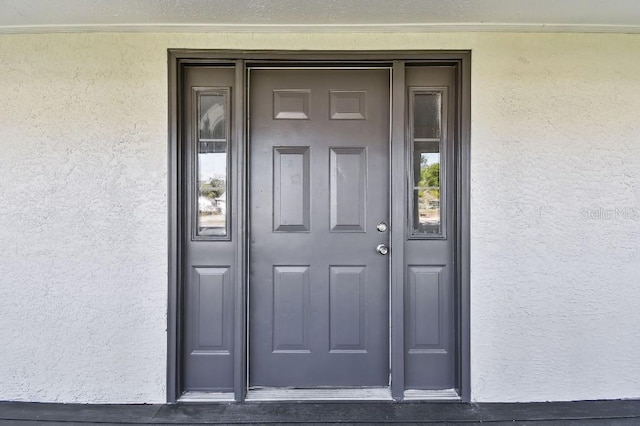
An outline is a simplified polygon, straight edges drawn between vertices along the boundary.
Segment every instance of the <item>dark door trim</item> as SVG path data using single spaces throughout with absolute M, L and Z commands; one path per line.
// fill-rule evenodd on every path
M 391 158 L 390 206 L 402 204 L 408 195 L 406 182 L 408 174 L 406 169 L 407 157 L 406 152 L 405 119 L 398 120 L 392 118 L 399 117 L 406 117 L 405 62 L 395 59 L 392 70 L 392 87 Z M 390 274 L 391 285 L 390 294 L 392 302 L 391 311 L 391 347 L 404 348 L 404 253 L 404 231 L 407 221 L 405 212 L 398 209 L 391 209 L 391 229 L 390 242 L 393 252 L 391 257 Z M 397 399 L 402 398 L 405 389 L 404 364 L 404 356 L 394 356 L 391 350 L 391 371 L 403 372 L 403 374 L 391 374 L 391 393 L 393 398 Z
M 181 348 L 180 331 L 182 327 L 182 255 L 180 243 L 184 218 L 181 209 L 183 193 L 181 146 L 183 126 L 180 111 L 182 99 L 181 86 L 184 67 L 190 65 L 235 67 L 235 82 L 232 137 L 234 142 L 231 153 L 232 205 L 236 206 L 236 219 L 232 221 L 232 237 L 236 242 L 237 261 L 234 269 L 240 285 L 236 286 L 234 322 L 234 400 L 244 401 L 246 389 L 246 291 L 247 221 L 248 217 L 246 195 L 247 170 L 246 123 L 246 68 L 254 66 L 369 66 L 380 65 L 393 67 L 393 92 L 392 152 L 404 152 L 406 129 L 406 107 L 403 74 L 404 66 L 419 65 L 454 65 L 457 70 L 456 80 L 458 106 L 455 126 L 456 188 L 456 259 L 455 263 L 458 345 L 457 380 L 461 401 L 470 402 L 470 133 L 470 117 L 471 51 L 303 51 L 254 51 L 169 49 L 168 54 L 169 100 L 168 129 L 168 244 L 167 381 L 167 402 L 176 402 L 181 394 Z M 404 265 L 400 264 L 401 255 L 392 260 L 391 281 L 393 344 L 404 348 L 403 317 Z M 404 154 L 392 156 L 392 202 L 405 203 L 406 196 L 407 165 Z M 406 217 L 393 216 L 391 242 L 400 252 L 403 242 Z M 394 398 L 401 399 L 404 386 L 402 374 L 396 374 L 391 390 Z M 393 371 L 403 371 L 404 357 L 396 357 L 391 360 Z

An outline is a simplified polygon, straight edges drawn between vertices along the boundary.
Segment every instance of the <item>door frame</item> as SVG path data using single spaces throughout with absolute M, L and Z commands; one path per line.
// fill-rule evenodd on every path
M 236 212 L 231 217 L 231 235 L 235 237 L 236 264 L 232 266 L 236 282 L 234 297 L 234 390 L 232 399 L 238 402 L 244 401 L 247 390 L 247 345 L 248 219 L 248 170 L 247 69 L 253 67 L 343 67 L 348 66 L 359 67 L 384 66 L 392 68 L 391 155 L 391 205 L 408 206 L 407 180 L 409 173 L 405 147 L 408 121 L 404 71 L 406 66 L 433 65 L 453 65 L 456 70 L 456 108 L 454 145 L 456 214 L 455 219 L 455 288 L 457 345 L 456 374 L 460 401 L 470 402 L 470 117 L 471 51 L 465 51 L 263 51 L 168 49 L 168 297 L 167 316 L 167 402 L 176 402 L 182 394 L 181 373 L 181 331 L 183 327 L 183 305 L 181 236 L 184 220 L 182 209 L 184 192 L 181 150 L 183 125 L 181 114 L 183 70 L 185 66 L 233 67 L 235 71 L 235 89 L 232 94 L 232 119 L 230 156 L 231 204 Z M 405 274 L 403 250 L 407 217 L 404 208 L 391 210 L 390 246 L 394 248 L 390 264 L 391 332 L 391 347 L 404 348 L 404 302 Z M 394 400 L 402 400 L 404 393 L 404 350 L 398 355 L 391 352 L 391 369 L 393 373 L 391 392 Z

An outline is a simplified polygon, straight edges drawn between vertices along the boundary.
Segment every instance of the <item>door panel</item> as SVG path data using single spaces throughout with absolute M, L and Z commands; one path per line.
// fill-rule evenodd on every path
M 331 232 L 365 232 L 367 169 L 366 147 L 358 148 L 330 148 L 330 227 Z
M 274 184 L 273 191 L 273 231 L 278 232 L 309 232 L 310 216 L 310 162 L 309 146 L 303 147 L 274 147 L 273 152 L 273 180 Z
M 290 352 L 294 351 L 308 353 L 309 349 L 308 317 L 310 309 L 309 302 L 309 266 L 274 266 L 273 271 L 273 321 L 272 325 L 273 339 L 272 352 Z
M 407 307 L 407 316 L 412 320 L 407 324 L 409 338 L 407 342 L 409 349 L 409 353 L 445 353 L 446 349 L 442 347 L 448 336 L 443 332 L 442 327 L 448 317 L 446 310 L 447 289 L 445 285 L 444 274 L 444 267 L 440 266 L 422 267 L 411 266 L 409 270 L 407 297 L 409 303 Z
M 366 266 L 330 266 L 330 309 L 329 313 L 330 329 L 330 351 L 334 353 L 341 351 L 366 351 L 366 332 L 365 328 L 366 314 Z
M 230 323 L 230 309 L 225 309 L 230 301 L 231 290 L 229 280 L 229 268 L 194 268 L 193 272 L 191 297 L 195 300 L 190 301 L 190 305 L 198 308 L 194 315 L 198 321 L 194 324 L 195 332 L 194 352 L 210 351 L 228 355 L 230 347 L 230 333 L 224 331 L 225 325 Z
M 250 77 L 250 201 L 249 376 L 250 386 L 278 387 L 359 386 L 387 386 L 389 378 L 389 284 L 388 257 L 376 253 L 376 245 L 388 242 L 388 232 L 376 232 L 376 224 L 389 220 L 389 70 L 330 70 L 252 70 Z

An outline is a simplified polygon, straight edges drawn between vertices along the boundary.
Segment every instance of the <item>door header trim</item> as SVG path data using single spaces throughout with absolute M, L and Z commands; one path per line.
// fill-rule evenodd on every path
M 246 67 L 250 70 L 391 70 L 393 66 L 369 66 L 365 64 L 359 66 L 331 66 L 333 65 L 323 66 L 312 65 L 306 66 L 291 66 L 287 67 L 281 66 L 266 66 L 260 65 L 250 66 Z
M 330 50 L 306 51 L 238 50 L 212 50 L 190 49 L 168 49 L 169 62 L 176 61 L 192 63 L 221 64 L 227 64 L 233 66 L 237 60 L 244 60 L 247 67 L 259 64 L 278 64 L 289 63 L 301 65 L 301 63 L 316 64 L 320 62 L 327 64 L 334 62 L 338 65 L 344 65 L 370 64 L 377 61 L 383 66 L 392 67 L 393 61 L 400 60 L 405 61 L 407 66 L 421 64 L 438 62 L 445 63 L 458 62 L 462 60 L 470 60 L 471 50 L 444 50 L 374 51 L 338 51 Z

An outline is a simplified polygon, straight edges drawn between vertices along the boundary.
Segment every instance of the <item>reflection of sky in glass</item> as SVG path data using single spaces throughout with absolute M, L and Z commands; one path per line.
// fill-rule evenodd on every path
M 214 177 L 226 180 L 226 153 L 210 153 L 206 154 L 199 154 L 199 181 L 207 181 Z
M 421 153 L 421 157 L 423 161 L 426 159 L 426 166 L 431 165 L 435 163 L 439 163 L 440 161 L 440 154 L 438 153 Z

